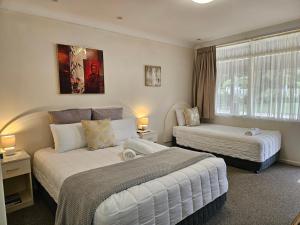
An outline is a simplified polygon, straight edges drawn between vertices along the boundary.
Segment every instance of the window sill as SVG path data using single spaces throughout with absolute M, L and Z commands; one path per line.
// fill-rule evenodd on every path
M 256 116 L 258 117 L 244 116 L 232 115 L 228 114 L 216 113 L 215 116 L 218 117 L 223 118 L 221 117 L 226 118 L 232 118 L 241 119 L 258 120 L 269 121 L 273 122 L 277 122 L 294 123 L 300 123 L 300 120 L 296 120 L 282 119 L 276 119 L 272 118 L 262 117 Z

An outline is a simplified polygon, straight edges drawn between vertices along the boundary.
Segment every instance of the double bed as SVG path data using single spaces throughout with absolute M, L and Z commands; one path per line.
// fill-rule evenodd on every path
M 125 225 L 166 225 L 170 224 L 185 225 L 202 224 L 212 216 L 225 204 L 228 187 L 226 165 L 223 159 L 211 156 L 195 161 L 191 161 L 186 165 L 167 170 L 162 169 L 162 174 L 159 168 L 168 168 L 172 160 L 166 159 L 167 152 L 172 159 L 173 149 L 160 149 L 159 152 L 147 155 L 143 155 L 128 161 L 124 160 L 124 139 L 137 136 L 135 123 L 128 123 L 135 120 L 134 114 L 126 106 L 121 108 L 109 107 L 98 108 L 99 114 L 93 114 L 93 110 L 89 108 L 81 109 L 68 109 L 61 111 L 52 111 L 56 116 L 56 120 L 52 119 L 49 127 L 49 111 L 38 111 L 17 117 L 16 122 L 25 129 L 17 136 L 22 142 L 22 148 L 28 149 L 32 157 L 33 173 L 35 178 L 38 196 L 42 197 L 46 200 L 56 217 L 56 224 L 75 225 L 71 222 L 57 222 L 58 215 L 66 213 L 60 210 L 62 206 L 61 196 L 65 193 L 71 196 L 67 202 L 88 197 L 91 189 L 84 189 L 85 187 L 92 188 L 84 178 L 95 171 L 108 173 L 94 181 L 107 177 L 107 181 L 115 179 L 110 179 L 114 171 L 106 168 L 120 168 L 124 166 L 129 168 L 128 179 L 143 171 L 143 166 L 139 167 L 130 166 L 141 164 L 148 159 L 147 172 L 152 167 L 159 172 L 154 176 L 140 177 L 142 181 L 117 191 L 113 191 L 94 207 L 95 210 L 90 218 L 92 222 L 83 224 L 104 225 L 120 224 Z M 103 116 L 111 118 L 112 128 L 119 142 L 112 147 L 91 151 L 87 148 L 80 125 L 80 120 L 102 120 L 94 116 Z M 75 189 L 78 195 L 71 189 L 67 189 L 69 181 L 75 181 L 79 175 L 80 183 Z M 151 160 L 154 155 L 158 157 L 164 155 L 164 161 L 158 160 L 153 162 L 154 167 Z M 176 151 L 189 155 L 188 151 L 175 148 Z M 98 191 L 103 185 L 95 186 Z M 73 214 L 75 219 L 82 215 Z M 124 187 L 124 183 L 115 185 Z M 85 145 L 81 147 L 73 148 L 78 145 Z M 60 110 L 55 107 L 50 110 Z M 78 193 L 79 188 L 83 193 Z M 112 190 L 117 189 L 113 185 Z M 82 207 L 81 202 L 77 206 Z
M 93 220 L 93 225 L 106 225 L 119 224 L 126 225 L 159 224 L 163 225 L 170 224 L 193 224 L 193 221 L 200 225 L 202 220 L 211 215 L 225 203 L 228 184 L 226 173 L 226 166 L 223 159 L 211 157 L 169 174 L 132 187 L 128 189 L 112 195 L 104 201 L 97 208 Z M 95 151 L 88 151 L 84 148 L 78 149 L 63 153 L 57 153 L 51 148 L 47 148 L 36 151 L 33 161 L 33 171 L 36 179 L 51 197 L 55 205 L 58 201 L 60 191 L 64 181 L 69 177 L 80 172 L 123 162 L 122 155 L 122 145 L 108 148 Z
M 246 136 L 245 133 L 248 128 L 244 128 L 212 124 L 201 123 L 201 125 L 193 127 L 181 126 L 175 126 L 173 129 L 173 141 L 175 145 L 195 150 L 213 153 L 216 156 L 224 158 L 227 164 L 256 172 L 260 172 L 262 170 L 267 168 L 277 161 L 279 156 L 279 151 L 281 148 L 281 136 L 280 131 L 262 130 L 260 134 L 252 136 Z

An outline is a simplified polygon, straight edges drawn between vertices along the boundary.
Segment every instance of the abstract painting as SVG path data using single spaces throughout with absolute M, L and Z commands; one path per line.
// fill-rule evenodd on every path
M 105 92 L 104 83 L 104 74 L 103 51 L 101 50 L 93 49 L 67 45 L 57 44 L 57 56 L 58 62 L 59 72 L 60 94 L 101 94 Z
M 160 66 L 156 66 L 146 65 L 145 68 L 145 86 L 161 87 L 161 68 Z

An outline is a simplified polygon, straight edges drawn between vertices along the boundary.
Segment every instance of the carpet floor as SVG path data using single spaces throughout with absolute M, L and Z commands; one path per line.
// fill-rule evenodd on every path
M 227 201 L 223 209 L 218 212 L 215 216 L 208 221 L 207 225 L 290 225 L 292 221 L 300 211 L 300 167 L 294 167 L 278 163 L 260 174 L 256 174 L 235 168 L 228 167 L 229 190 Z M 51 213 L 43 201 L 36 199 L 35 205 L 31 207 L 12 213 L 8 215 L 8 225 L 54 225 L 54 219 Z

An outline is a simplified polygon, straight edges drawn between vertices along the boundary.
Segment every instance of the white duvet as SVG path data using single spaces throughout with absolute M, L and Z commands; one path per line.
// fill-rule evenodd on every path
M 173 128 L 173 136 L 175 136 L 177 144 L 184 146 L 202 150 L 208 152 L 215 153 L 242 159 L 258 162 L 263 162 L 278 152 L 281 147 L 281 135 L 279 131 L 263 130 L 258 135 L 250 136 L 245 135 L 245 132 L 249 129 L 244 128 L 211 124 L 203 124 L 193 127 L 177 126 Z
M 113 195 L 100 204 L 95 213 L 94 220 L 94 225 L 162 225 L 175 224 L 223 194 L 228 191 L 228 184 L 226 174 L 226 166 L 222 158 L 208 158 L 207 159 L 163 177 L 150 181 Z M 91 169 L 117 163 L 122 162 L 122 156 L 123 146 L 118 146 L 95 151 L 88 151 L 84 148 L 63 153 L 56 153 L 52 148 L 48 148 L 37 151 L 34 156 L 33 165 L 33 171 L 35 176 L 57 203 L 60 189 L 65 179 L 74 174 Z

